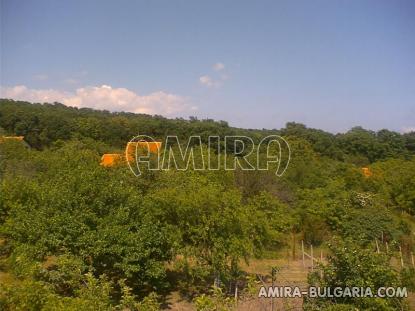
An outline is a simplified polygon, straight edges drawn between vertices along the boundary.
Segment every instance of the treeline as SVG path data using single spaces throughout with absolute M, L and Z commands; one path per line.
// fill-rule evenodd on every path
M 415 132 L 402 134 L 384 129 L 377 132 L 356 127 L 343 134 L 333 134 L 320 130 L 309 128 L 302 124 L 293 122 L 287 123 L 285 128 L 268 130 L 242 129 L 229 126 L 227 122 L 208 119 L 202 120 L 192 117 L 187 120 L 181 118 L 169 119 L 159 116 L 121 112 L 100 111 L 87 108 L 75 108 L 56 103 L 33 104 L 26 102 L 0 99 L 0 127 L 7 133 L 25 136 L 25 140 L 34 148 L 41 149 L 48 147 L 61 140 L 84 137 L 99 141 L 113 148 L 123 148 L 126 142 L 138 134 L 145 134 L 160 140 L 168 135 L 175 135 L 185 140 L 192 135 L 199 135 L 206 144 L 208 136 L 216 135 L 221 137 L 234 135 L 249 136 L 256 142 L 268 135 L 274 134 L 286 137 L 292 136 L 306 140 L 317 153 L 338 160 L 363 165 L 391 157 L 407 157 L 415 153 Z M 233 150 L 233 146 L 226 146 L 229 150 Z

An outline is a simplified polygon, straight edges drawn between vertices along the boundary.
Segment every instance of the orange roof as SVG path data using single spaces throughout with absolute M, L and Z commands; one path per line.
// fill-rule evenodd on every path
M 123 154 L 103 154 L 102 158 L 101 156 L 101 161 L 100 165 L 104 166 L 105 167 L 110 167 L 115 165 L 123 160 Z
M 369 177 L 373 175 L 373 174 L 368 167 L 365 167 L 361 168 L 362 172 L 365 177 Z
M 135 154 L 137 149 L 147 150 L 151 153 L 159 153 L 161 148 L 162 144 L 161 142 L 153 142 L 139 141 L 137 142 L 128 142 L 126 148 L 126 156 L 129 161 L 133 160 Z M 105 167 L 110 167 L 115 165 L 121 162 L 125 159 L 124 154 L 104 154 L 101 158 L 101 165 Z
M 126 148 L 126 154 L 128 159 L 131 160 L 136 152 L 137 149 L 145 150 L 155 154 L 160 152 L 162 144 L 162 142 L 153 142 L 140 141 L 136 142 L 128 142 Z
M 11 140 L 22 141 L 24 140 L 24 136 L 1 136 L 0 138 L 0 142 L 3 142 L 7 140 Z

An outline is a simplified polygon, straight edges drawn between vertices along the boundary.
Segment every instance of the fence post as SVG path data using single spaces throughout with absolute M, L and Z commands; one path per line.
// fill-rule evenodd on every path
M 304 246 L 304 242 L 302 239 L 301 243 L 302 241 L 302 259 L 303 267 L 305 267 L 305 261 Z
M 292 232 L 293 240 L 293 251 L 292 256 L 293 254 L 293 260 L 296 260 L 296 241 L 295 234 L 296 233 Z
M 312 244 L 310 244 L 310 248 L 311 262 L 311 270 L 314 271 L 314 261 L 313 252 L 313 248 Z
M 414 256 L 412 252 L 411 253 L 411 258 L 412 266 L 415 267 Z
M 235 301 L 235 305 L 237 305 L 238 299 L 238 286 L 236 282 L 235 287 L 235 296 L 234 294 Z
M 377 239 L 375 240 L 376 244 L 377 253 L 379 254 L 380 253 L 379 246 Z
M 401 263 L 401 267 L 405 266 L 404 265 L 402 251 L 401 246 L 399 246 L 400 259 Z

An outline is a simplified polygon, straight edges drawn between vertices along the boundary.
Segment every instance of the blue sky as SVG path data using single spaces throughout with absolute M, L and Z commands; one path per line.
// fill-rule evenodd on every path
M 281 128 L 290 120 L 333 132 L 342 132 L 356 125 L 375 130 L 386 128 L 399 131 L 415 128 L 415 1 L 356 0 L 342 1 L 151 1 L 48 1 L 1 0 L 1 96 L 36 101 L 60 101 L 69 105 L 94 107 L 100 109 L 121 110 L 187 117 L 194 114 L 199 117 L 227 120 L 231 125 L 252 128 Z

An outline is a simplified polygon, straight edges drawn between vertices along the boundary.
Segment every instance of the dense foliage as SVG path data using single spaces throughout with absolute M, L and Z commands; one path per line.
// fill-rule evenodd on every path
M 412 271 L 399 271 L 398 266 L 391 263 L 400 245 L 405 256 L 414 250 L 413 231 L 415 208 L 415 133 L 401 134 L 385 130 L 374 132 L 355 127 L 345 134 L 333 134 L 292 123 L 279 130 L 248 130 L 233 128 L 223 121 L 171 119 L 154 116 L 70 108 L 60 104 L 37 104 L 0 100 L 0 135 L 23 135 L 30 148 L 19 142 L 7 141 L 0 143 L 0 237 L 1 265 L 0 308 L 10 310 L 158 310 L 167 292 L 177 289 L 190 300 L 196 296 L 195 303 L 200 310 L 216 309 L 218 301 L 228 306 L 229 302 L 225 294 L 216 287 L 209 297 L 211 284 L 222 284 L 224 288 L 245 277 L 240 264 L 287 246 L 293 234 L 314 245 L 331 244 L 331 256 L 322 278 L 314 278 L 310 281 L 325 285 L 366 284 L 373 287 L 391 285 L 414 284 Z M 122 150 L 126 142 L 139 132 L 161 139 L 168 135 L 177 135 L 182 138 L 201 134 L 204 152 L 208 135 L 247 135 L 257 141 L 270 134 L 283 135 L 290 144 L 292 157 L 288 170 L 280 179 L 271 171 L 196 171 L 147 171 L 137 179 L 125 165 L 106 168 L 99 165 L 102 153 Z M 400 310 L 404 305 L 401 300 L 340 301 L 341 306 L 391 310 Z M 375 240 L 389 242 L 390 253 L 373 256 Z M 310 307 L 324 310 L 332 301 L 309 302 Z M 369 177 L 362 175 L 361 167 L 368 165 L 373 175 Z

